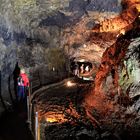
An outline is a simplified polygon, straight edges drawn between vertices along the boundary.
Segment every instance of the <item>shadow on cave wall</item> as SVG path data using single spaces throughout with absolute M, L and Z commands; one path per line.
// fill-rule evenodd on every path
M 2 105 L 5 110 L 7 110 L 7 108 L 5 104 L 4 100 L 2 96 L 1 90 L 2 91 L 1 87 L 2 89 L 1 84 L 1 76 L 2 78 L 1 74 L 1 70 L 0 73 L 0 98 Z
M 16 32 L 12 32 L 7 29 L 9 28 L 4 25 L 1 25 L 0 28 L 0 37 L 4 38 L 3 39 L 3 44 L 7 46 L 9 46 L 10 45 L 12 41 L 16 41 L 17 44 L 23 43 L 27 37 L 27 35 L 23 32 L 18 33 Z
M 15 96 L 17 101 L 17 79 L 20 73 L 20 68 L 19 68 L 18 62 L 16 63 L 14 71 L 13 71 L 13 81 L 14 81 L 14 93 L 15 93 Z M 10 86 L 10 83 L 9 83 L 9 86 Z M 11 80 L 9 79 L 9 81 Z M 9 88 L 10 89 L 10 88 Z M 9 91 L 10 91 L 10 90 Z
M 17 99 L 17 79 L 20 73 L 20 69 L 18 63 L 19 62 L 17 62 L 14 69 L 13 73 L 8 76 L 7 79 L 7 85 L 4 86 L 8 88 L 6 99 L 7 97 L 8 101 L 5 100 L 3 95 L 2 94 L 2 81 L 3 81 L 2 77 L 2 73 L 0 70 L 0 98 L 2 106 L 5 110 L 11 109 L 8 107 L 14 107 L 16 105 Z M 4 92 L 3 92 L 4 94 L 6 93 Z

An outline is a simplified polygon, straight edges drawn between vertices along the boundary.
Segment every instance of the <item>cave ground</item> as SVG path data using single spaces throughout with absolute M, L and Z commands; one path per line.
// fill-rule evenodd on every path
M 4 111 L 0 116 L 0 140 L 34 140 L 34 138 L 30 130 L 29 131 L 29 127 L 27 121 L 26 122 L 27 118 L 26 113 L 24 108 L 23 105 L 15 105 L 15 106 Z
M 63 140 L 67 139 L 72 140 L 83 140 L 87 139 L 90 140 L 95 139 L 100 140 L 138 140 L 140 137 L 138 128 L 140 127 L 139 125 L 140 119 L 133 114 L 134 113 L 126 114 L 124 113 L 124 109 L 127 109 L 121 105 L 116 104 L 118 110 L 114 110 L 111 114 L 103 114 L 100 110 L 92 109 L 91 115 L 99 122 L 99 126 L 93 124 L 91 120 L 86 113 L 86 107 L 82 104 L 86 95 L 91 93 L 93 86 L 93 82 L 86 81 L 76 78 L 66 79 L 58 83 L 43 87 L 36 91 L 32 99 L 37 103 L 37 107 L 41 118 L 40 124 L 41 126 L 40 131 L 41 129 L 41 140 L 51 140 L 58 139 Z M 67 87 L 67 82 L 70 81 L 76 84 L 70 87 Z M 49 122 L 50 119 L 53 122 Z

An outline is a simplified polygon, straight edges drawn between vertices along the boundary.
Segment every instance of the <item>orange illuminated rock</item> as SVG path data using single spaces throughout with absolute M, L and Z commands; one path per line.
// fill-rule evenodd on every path
M 124 9 L 120 15 L 112 19 L 108 19 L 104 21 L 101 24 L 100 22 L 100 26 L 93 28 L 93 32 L 110 32 L 121 31 L 121 30 L 126 28 L 130 28 L 132 27 L 128 27 L 135 19 L 138 15 L 140 11 L 140 1 L 138 0 L 123 0 L 122 3 L 122 4 L 124 8 Z

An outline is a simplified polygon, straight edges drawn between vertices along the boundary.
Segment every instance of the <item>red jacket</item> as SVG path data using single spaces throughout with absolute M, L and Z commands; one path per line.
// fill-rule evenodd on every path
M 24 86 L 29 86 L 29 80 L 26 74 L 25 73 L 21 73 L 20 75 L 23 81 Z

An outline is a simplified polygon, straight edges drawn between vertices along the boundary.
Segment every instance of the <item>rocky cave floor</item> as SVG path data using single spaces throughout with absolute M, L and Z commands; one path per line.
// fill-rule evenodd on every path
M 37 106 L 40 116 L 40 130 L 41 140 L 94 140 L 92 139 L 99 140 L 140 140 L 140 118 L 139 113 L 131 111 L 131 106 L 136 105 L 136 103 L 139 99 L 139 96 L 126 104 L 127 98 L 123 96 L 117 99 L 114 104 L 114 109 L 111 113 L 107 112 L 102 113 L 100 109 L 92 108 L 90 113 L 93 118 L 94 116 L 94 121 L 89 118 L 86 113 L 86 107 L 83 103 L 86 95 L 91 93 L 93 86 L 93 82 L 88 81 L 84 81 L 80 79 L 76 78 L 69 78 L 57 83 L 45 86 L 36 91 L 35 92 L 32 100 Z M 26 117 L 24 108 L 16 108 L 20 105 L 17 105 L 9 111 L 2 114 L 0 118 L 0 140 L 30 140 L 34 139 L 32 134 L 29 129 L 28 125 L 26 122 L 27 117 Z M 114 98 L 107 98 L 108 102 L 116 100 Z M 68 87 L 67 82 L 71 81 L 72 85 Z M 103 110 L 107 108 L 104 106 Z
M 92 139 L 100 140 L 98 139 L 107 140 L 136 140 L 140 139 L 140 118 L 137 112 L 131 111 L 129 107 L 133 105 L 139 99 L 135 99 L 132 101 L 127 102 L 126 96 L 118 97 L 114 104 L 114 111 L 108 111 L 103 113 L 99 110 L 94 108 L 90 111 L 91 116 L 94 118 L 94 122 L 90 117 L 87 116 L 86 112 L 86 108 L 82 103 L 88 91 L 89 95 L 92 88 L 92 82 L 84 81 L 76 78 L 72 79 L 66 79 L 60 83 L 49 86 L 44 87 L 38 90 L 35 95 L 33 99 L 37 104 L 37 107 L 40 114 L 40 120 L 41 140 L 63 140 L 67 139 L 72 140 L 94 140 Z M 68 88 L 66 84 L 70 80 L 76 84 Z M 115 100 L 115 98 L 107 98 L 106 102 L 111 102 Z M 106 107 L 101 106 L 105 109 Z

